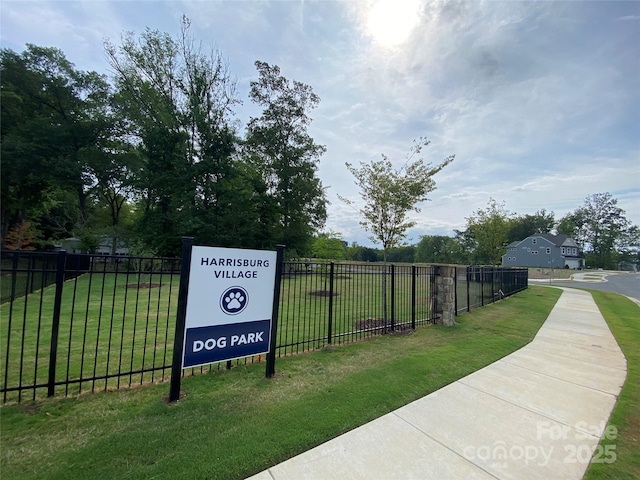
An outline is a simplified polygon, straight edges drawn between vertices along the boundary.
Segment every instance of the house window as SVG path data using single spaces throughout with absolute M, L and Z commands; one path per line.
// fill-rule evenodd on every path
M 538 250 L 531 250 L 531 254 L 533 255 L 537 255 L 539 253 Z
M 566 254 L 566 249 L 567 248 L 563 247 L 561 249 L 561 254 L 564 255 Z
M 532 238 L 532 245 L 536 245 L 537 243 L 537 238 Z
M 572 248 L 572 253 L 573 255 L 577 255 L 577 250 L 576 248 Z
M 551 254 L 551 249 L 550 247 L 546 247 L 546 254 L 549 255 Z

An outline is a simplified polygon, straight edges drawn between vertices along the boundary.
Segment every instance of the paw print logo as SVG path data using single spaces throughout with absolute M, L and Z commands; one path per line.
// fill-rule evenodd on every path
M 224 312 L 229 315 L 234 315 L 238 314 L 244 310 L 248 303 L 248 294 L 244 288 L 237 286 L 227 288 L 220 298 L 220 305 L 223 311 Z

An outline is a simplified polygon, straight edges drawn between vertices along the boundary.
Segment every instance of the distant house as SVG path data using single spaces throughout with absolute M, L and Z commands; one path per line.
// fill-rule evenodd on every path
M 78 238 L 72 237 L 61 241 L 56 247 L 58 250 L 63 249 L 70 253 L 88 253 L 82 247 L 82 241 Z M 102 236 L 100 239 L 96 249 L 94 253 L 101 255 L 111 255 L 112 253 L 113 238 L 108 236 Z M 115 253 L 117 255 L 129 255 L 129 249 L 125 246 L 123 242 L 119 241 Z
M 509 266 L 532 267 L 547 268 L 558 268 L 581 269 L 584 265 L 584 260 L 581 255 L 579 248 L 575 241 L 566 235 L 536 234 L 526 238 L 523 240 L 514 242 L 507 246 L 507 251 L 502 257 L 502 266 Z

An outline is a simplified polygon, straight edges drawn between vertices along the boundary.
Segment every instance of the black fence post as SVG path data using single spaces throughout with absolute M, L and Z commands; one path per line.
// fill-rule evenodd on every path
M 329 275 L 330 273 L 329 292 L 328 317 L 328 326 L 327 341 L 329 345 L 332 343 L 332 331 L 333 309 L 334 283 L 334 266 L 335 266 L 334 262 L 330 262 L 330 268 Z
M 454 270 L 454 315 L 457 316 L 458 314 L 458 290 L 457 286 L 458 282 L 458 268 L 456 265 L 453 270 Z
M 483 307 L 485 306 L 484 299 L 484 294 L 485 274 L 485 269 L 484 267 L 480 267 L 480 283 L 481 289 L 480 287 L 481 293 L 481 306 Z
M 391 278 L 391 331 L 395 331 L 395 274 L 395 264 L 391 264 L 390 268 Z
M 467 302 L 467 312 L 470 312 L 471 308 L 470 297 L 470 283 L 471 267 L 467 265 L 466 270 L 466 282 Z
M 493 266 L 491 268 L 491 296 L 490 303 L 496 302 L 495 301 L 496 297 L 495 286 L 495 279 L 497 267 Z
M 59 330 L 61 308 L 62 294 L 64 282 L 66 259 L 66 251 L 62 250 L 57 254 L 56 275 L 56 286 L 54 302 L 54 308 L 52 322 L 52 328 L 50 346 L 48 385 L 48 397 L 54 396 L 55 392 L 56 365 L 57 359 L 57 350 Z
M 416 265 L 412 265 L 411 270 L 411 326 L 412 330 L 416 330 L 416 285 L 417 269 Z
M 184 345 L 184 340 L 186 313 L 192 248 L 194 239 L 193 237 L 182 237 L 181 273 L 178 300 L 177 314 L 174 341 L 169 402 L 179 401 L 182 370 L 182 360 Z
M 265 374 L 266 378 L 271 378 L 275 373 L 275 368 L 277 332 L 280 298 L 281 281 L 283 270 L 283 262 L 285 245 L 277 245 L 277 254 L 274 291 L 274 298 L 272 310 L 272 321 L 270 341 L 270 349 L 266 356 L 266 369 Z

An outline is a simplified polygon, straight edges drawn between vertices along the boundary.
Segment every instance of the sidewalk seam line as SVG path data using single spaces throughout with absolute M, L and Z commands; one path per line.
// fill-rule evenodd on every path
M 615 399 L 619 396 L 608 392 L 592 387 L 561 378 L 557 377 L 535 370 L 519 365 L 511 363 L 503 359 L 499 360 L 499 361 L 514 367 L 518 368 L 534 373 L 545 376 L 545 377 L 564 382 L 573 385 L 585 388 L 608 395 L 613 396 Z
M 439 444 L 466 462 L 476 467 L 497 480 L 500 480 L 501 477 L 498 477 L 479 465 L 470 460 L 451 448 L 451 447 L 443 443 L 426 432 L 417 426 L 407 420 L 401 416 L 396 413 L 399 409 L 391 412 L 395 417 L 399 419 L 403 422 L 430 439 Z
M 516 407 L 547 419 L 551 421 L 568 427 L 596 438 L 593 434 L 575 428 L 575 427 L 557 419 L 548 416 L 542 413 L 528 408 L 522 405 L 517 404 L 498 396 L 488 392 L 480 389 L 474 386 L 462 382 L 463 379 L 457 381 L 465 386 L 473 389 L 479 392 L 492 397 Z
M 569 355 L 565 355 L 561 353 L 556 353 L 547 351 L 547 350 L 535 348 L 534 342 L 533 341 L 526 345 L 526 347 L 530 347 L 540 352 L 547 353 L 561 357 L 583 362 L 592 365 L 603 366 L 603 365 L 594 361 L 583 360 L 573 357 Z M 628 370 L 628 366 L 623 368 L 619 367 L 606 365 L 606 367 L 611 368 L 618 370 L 622 370 L 626 372 Z M 625 359 L 626 364 L 626 357 L 622 354 Z M 571 344 L 574 345 L 581 345 L 579 344 Z

